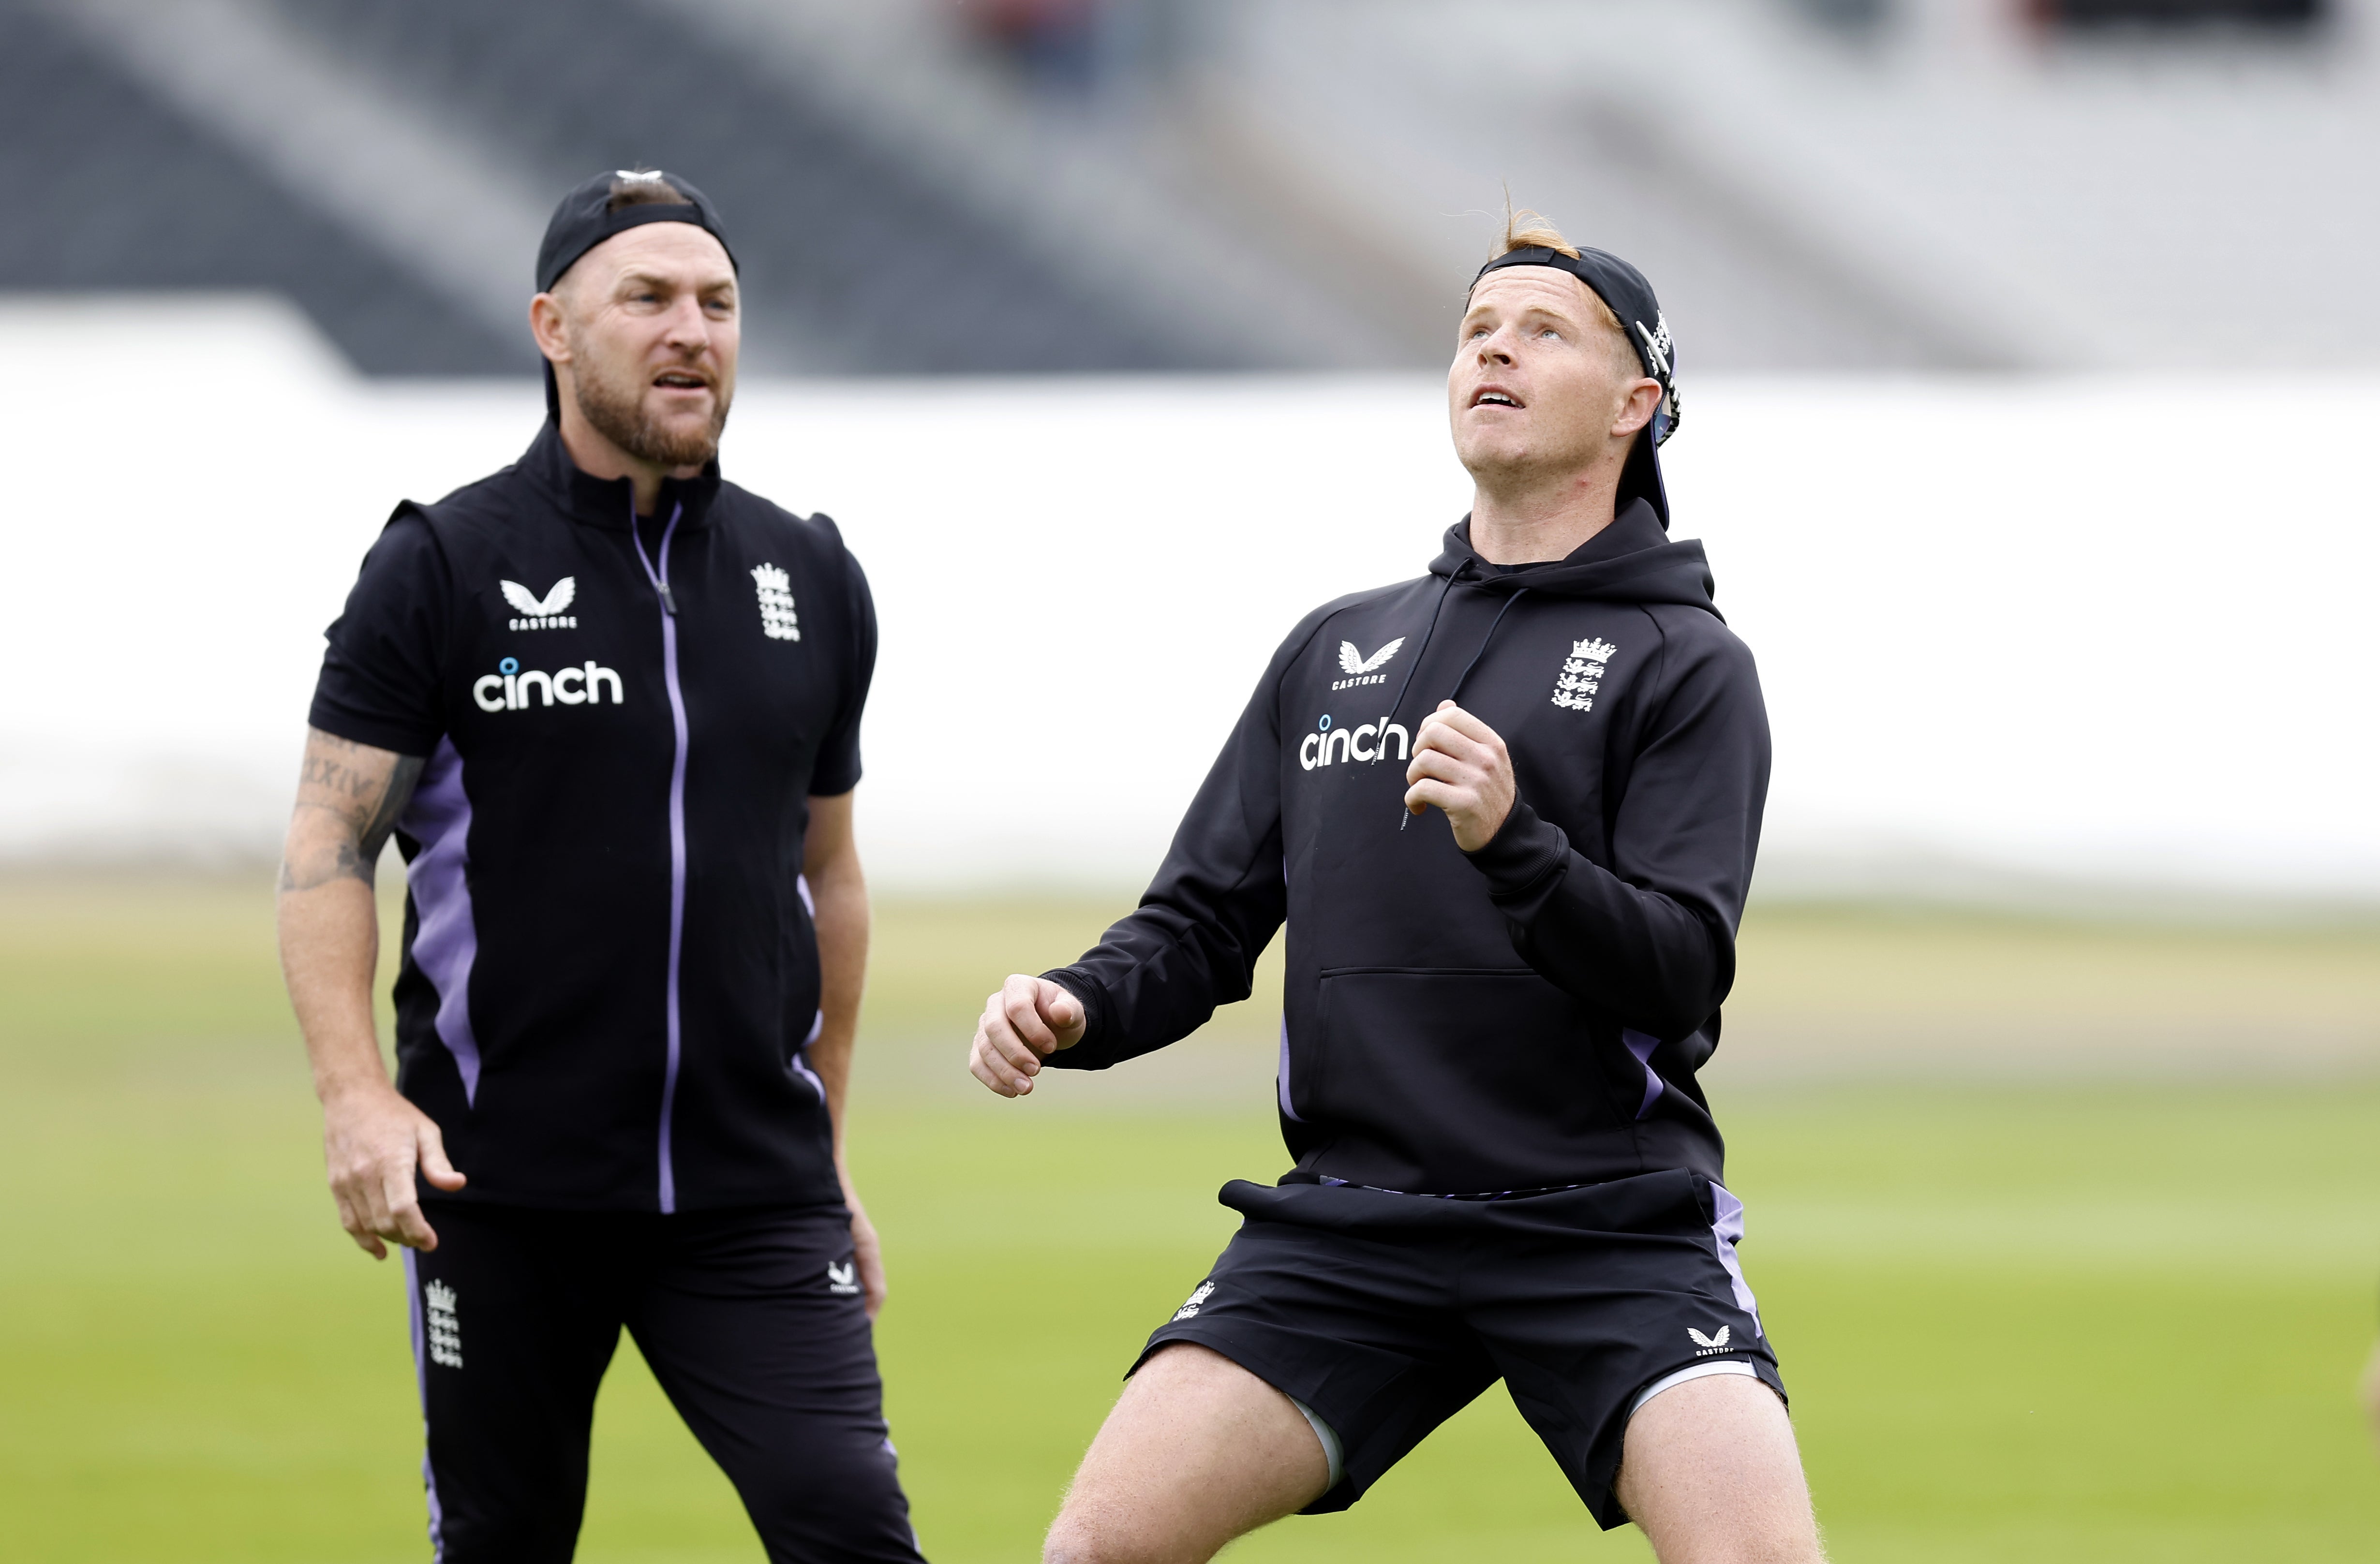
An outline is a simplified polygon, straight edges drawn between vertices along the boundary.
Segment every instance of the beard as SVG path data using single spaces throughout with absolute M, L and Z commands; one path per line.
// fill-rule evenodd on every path
M 604 374 L 590 357 L 581 354 L 576 358 L 575 391 L 577 406 L 589 426 L 633 458 L 664 469 L 703 467 L 715 458 L 730 407 L 731 393 L 714 380 L 715 410 L 706 423 L 693 426 L 683 420 L 664 422 L 646 413 L 643 404 L 644 383 L 627 377 Z

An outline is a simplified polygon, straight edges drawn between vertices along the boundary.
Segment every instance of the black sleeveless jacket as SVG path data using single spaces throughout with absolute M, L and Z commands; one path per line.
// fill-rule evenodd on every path
M 566 1207 L 658 1210 L 839 1201 L 822 1091 L 802 1057 L 819 1018 L 820 963 L 801 869 L 810 796 L 846 793 L 859 781 L 858 725 L 874 663 L 876 626 L 867 582 L 829 519 L 796 517 L 717 477 L 665 483 L 658 515 L 635 527 L 628 480 L 597 481 L 575 467 L 551 421 L 520 462 L 432 505 L 401 504 L 371 551 L 330 641 L 310 720 L 318 730 L 428 761 L 396 833 L 409 867 L 403 968 L 395 988 L 400 1089 L 437 1121 L 468 1188 L 454 1198 Z

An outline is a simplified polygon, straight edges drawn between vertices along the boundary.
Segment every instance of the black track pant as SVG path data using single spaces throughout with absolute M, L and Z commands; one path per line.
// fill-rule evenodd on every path
M 428 1440 L 425 1466 L 431 1538 L 442 1564 L 555 1564 L 572 1558 L 585 1502 L 591 1417 L 599 1386 L 625 1325 L 679 1413 L 736 1487 L 772 1561 L 918 1561 L 886 1426 L 870 1330 L 854 1270 L 847 1214 L 839 1206 L 659 1215 L 562 1212 L 439 1201 L 427 1211 L 440 1240 L 434 1252 L 406 1255 Z

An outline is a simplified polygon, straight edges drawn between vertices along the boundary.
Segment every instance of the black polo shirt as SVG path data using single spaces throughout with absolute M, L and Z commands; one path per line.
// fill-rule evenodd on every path
M 665 482 L 656 515 L 636 522 L 628 480 L 599 481 L 577 468 L 551 421 L 520 462 L 434 504 L 401 504 L 372 548 L 330 640 L 310 719 L 315 729 L 428 761 L 395 831 L 409 876 L 402 970 L 395 988 L 400 1090 L 439 1122 L 469 1199 L 552 1206 L 663 1211 L 839 1200 L 822 1087 L 803 1056 L 820 1024 L 820 963 L 802 865 L 810 796 L 848 793 L 860 778 L 858 730 L 876 651 L 876 624 L 867 580 L 828 517 L 797 517 L 718 477 Z

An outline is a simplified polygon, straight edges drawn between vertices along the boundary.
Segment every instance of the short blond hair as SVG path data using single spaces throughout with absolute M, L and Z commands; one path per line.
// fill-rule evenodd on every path
M 1551 220 L 1531 209 L 1514 209 L 1507 194 L 1503 231 L 1498 245 L 1491 252 L 1490 261 L 1524 249 L 1548 249 L 1573 260 L 1580 259 L 1581 249 L 1568 239 Z M 1619 336 L 1623 346 L 1630 346 L 1632 360 L 1634 355 L 1624 326 L 1609 306 L 1593 288 L 1582 285 L 1600 322 Z
M 1549 219 L 1533 210 L 1513 208 L 1507 198 L 1504 228 L 1500 245 L 1491 255 L 1491 260 L 1522 249 L 1543 248 L 1555 250 L 1573 260 L 1581 258 L 1581 249 L 1568 240 Z
M 1530 209 L 1514 209 L 1507 193 L 1502 236 L 1489 257 L 1490 261 L 1521 249 L 1547 249 L 1576 261 L 1582 253 L 1548 217 Z M 1608 330 L 1612 339 L 1615 364 L 1624 371 L 1642 372 L 1642 362 L 1624 325 L 1598 293 L 1581 280 L 1581 288 L 1589 299 L 1596 320 Z

